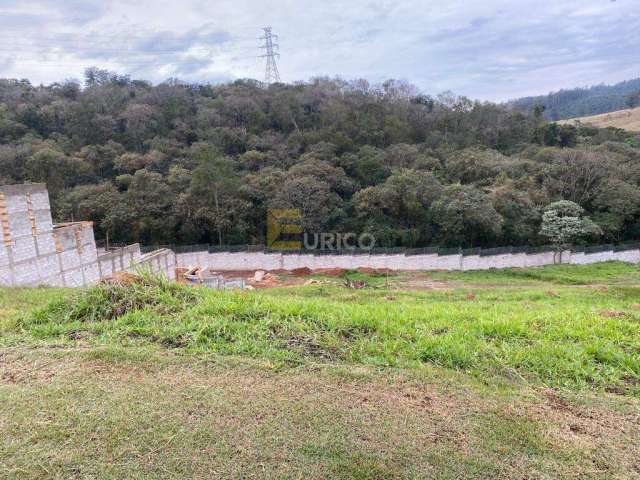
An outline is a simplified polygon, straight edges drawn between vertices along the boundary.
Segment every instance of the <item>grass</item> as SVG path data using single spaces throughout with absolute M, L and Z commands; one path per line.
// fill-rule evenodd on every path
M 515 284 L 524 285 L 538 283 L 549 283 L 559 285 L 640 284 L 640 269 L 622 262 L 606 262 L 582 266 L 568 265 L 554 265 L 541 268 L 515 268 L 496 270 L 484 270 L 464 272 L 436 272 L 430 275 L 434 278 L 447 279 L 453 280 L 458 279 L 467 283 L 478 282 L 481 286 L 492 285 L 511 285 Z
M 346 289 L 342 279 L 323 278 L 320 285 L 240 292 L 195 289 L 149 278 L 132 285 L 103 285 L 86 290 L 38 289 L 0 289 L 0 470 L 10 478 L 270 477 L 274 478 L 640 478 L 640 275 L 636 266 L 617 262 L 579 267 L 563 266 L 499 271 L 384 275 L 345 274 L 349 279 L 367 282 L 363 290 Z M 438 283 L 438 288 L 415 288 L 421 281 Z
M 89 345 L 137 345 L 152 343 L 193 353 L 208 352 L 265 358 L 283 367 L 308 362 L 338 362 L 389 367 L 419 368 L 426 363 L 459 370 L 481 377 L 517 378 L 553 386 L 626 390 L 637 396 L 640 381 L 640 311 L 636 303 L 640 298 L 640 286 L 615 284 L 621 278 L 635 278 L 635 268 L 620 263 L 580 269 L 561 267 L 534 272 L 501 272 L 457 274 L 454 279 L 469 279 L 475 287 L 481 280 L 493 284 L 521 279 L 547 283 L 528 287 L 462 288 L 434 291 L 410 291 L 375 288 L 353 291 L 339 284 L 253 292 L 220 292 L 194 289 L 165 282 L 129 286 L 105 285 L 58 299 L 14 322 L 14 335 L 6 335 L 3 341 L 10 345 L 26 342 L 71 345 L 80 340 Z M 598 284 L 609 278 L 611 286 L 569 288 L 564 285 L 585 283 L 585 271 L 592 272 Z
M 627 109 L 601 114 L 590 116 L 576 118 L 559 122 L 565 124 L 573 124 L 578 122 L 600 128 L 614 127 L 626 130 L 632 132 L 640 132 L 640 108 L 634 108 L 632 109 Z
M 209 357 L 198 361 L 151 348 L 130 357 L 131 349 L 46 351 L 12 350 L 6 354 L 0 393 L 0 470 L 6 478 L 291 478 L 385 479 L 406 478 L 633 478 L 639 452 L 636 404 L 586 395 L 560 397 L 546 390 L 503 391 L 446 371 L 416 372 L 325 366 L 274 372 L 267 364 L 236 357 Z

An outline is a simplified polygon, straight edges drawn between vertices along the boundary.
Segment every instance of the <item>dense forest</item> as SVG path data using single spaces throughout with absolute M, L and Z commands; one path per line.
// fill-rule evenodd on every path
M 489 103 L 481 103 L 447 93 L 431 98 L 405 82 L 389 81 L 375 87 L 363 81 L 317 78 L 305 83 L 263 85 L 249 79 L 221 85 L 192 85 L 173 80 L 157 85 L 93 68 L 87 71 L 84 85 L 72 81 L 37 87 L 24 80 L 0 80 L 0 183 L 47 182 L 56 221 L 93 220 L 98 239 L 108 235 L 112 242 L 140 242 L 144 244 L 264 244 L 267 208 L 300 208 L 307 232 L 369 232 L 376 236 L 378 247 L 538 245 L 546 241 L 538 234 L 545 205 L 564 199 L 578 203 L 600 227 L 603 235 L 584 241 L 617 242 L 640 238 L 640 140 L 620 130 L 562 126 L 544 121 L 539 110 L 530 115 Z
M 640 78 L 611 85 L 599 85 L 586 88 L 578 88 L 558 91 L 541 96 L 527 97 L 511 101 L 507 104 L 516 110 L 527 113 L 532 113 L 537 108 L 544 108 L 543 114 L 545 118 L 552 121 L 599 114 L 630 108 L 640 107 Z

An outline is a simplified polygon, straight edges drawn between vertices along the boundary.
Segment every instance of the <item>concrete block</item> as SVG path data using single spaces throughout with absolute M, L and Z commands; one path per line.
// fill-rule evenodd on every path
M 23 194 L 19 193 L 11 194 L 5 196 L 5 202 L 8 212 L 10 216 L 24 216 L 26 217 L 26 212 L 28 212 L 28 205 L 27 201 L 26 192 Z
M 51 214 L 50 210 L 46 209 L 42 209 L 40 210 L 36 210 L 33 212 L 35 220 L 37 232 L 49 232 L 53 230 L 53 226 Z
M 54 253 L 46 256 L 42 256 L 37 258 L 37 263 L 39 272 L 39 276 L 41 279 L 48 278 L 61 273 L 59 259 L 58 255 Z
M 36 247 L 35 238 L 30 234 L 27 236 L 19 237 L 14 239 L 13 242 L 12 252 L 14 264 L 30 259 L 35 259 L 37 255 L 36 252 Z
M 91 244 L 84 246 L 80 255 L 82 264 L 86 265 L 87 264 L 92 264 L 97 263 L 98 259 L 95 244 Z
M 65 271 L 73 270 L 79 268 L 81 265 L 81 258 L 79 253 L 76 249 L 64 251 L 59 254 L 62 264 L 62 270 Z
M 100 258 L 99 263 L 100 270 L 102 277 L 112 276 L 113 272 L 113 264 L 111 258 L 105 259 L 107 258 Z
M 84 286 L 84 281 L 82 268 L 78 268 L 78 269 L 67 271 L 63 273 L 64 280 L 67 287 L 79 287 Z
M 45 232 L 41 233 L 39 232 L 36 237 L 37 246 L 39 255 L 45 255 L 56 252 L 55 240 L 52 232 Z
M 10 251 L 0 239 L 0 267 L 7 266 L 10 264 L 11 259 L 10 255 Z
M 37 285 L 40 279 L 37 259 L 33 259 L 22 262 L 19 264 L 14 265 L 13 272 L 14 270 L 14 280 L 16 285 L 25 285 L 23 286 Z
M 97 262 L 92 264 L 83 266 L 84 276 L 85 285 L 93 285 L 97 283 L 100 279 L 100 275 Z
M 50 204 L 48 192 L 44 189 L 40 191 L 35 191 L 31 193 L 31 203 L 34 210 L 50 210 Z
M 62 274 L 59 273 L 57 274 L 40 280 L 40 285 L 42 285 L 52 287 L 63 287 L 64 285 L 62 277 Z
M 14 286 L 14 281 L 13 268 L 6 266 L 0 266 L 0 286 L 5 287 Z
M 12 239 L 19 237 L 33 234 L 31 221 L 28 216 L 27 212 L 18 212 L 20 213 L 9 214 L 8 220 L 9 230 Z
M 95 247 L 95 241 L 93 229 L 91 224 L 83 224 L 80 233 L 81 242 L 82 246 L 91 245 Z
M 54 234 L 57 239 L 59 244 L 63 251 L 69 250 L 77 248 L 77 243 L 75 235 L 75 229 L 68 227 L 64 227 L 62 228 L 57 228 L 54 230 Z

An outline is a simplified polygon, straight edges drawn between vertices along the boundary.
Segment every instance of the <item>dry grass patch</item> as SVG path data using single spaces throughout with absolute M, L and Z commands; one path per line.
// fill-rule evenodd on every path
M 190 478 L 484 478 L 552 478 L 580 476 L 584 478 L 632 478 L 636 475 L 640 430 L 637 399 L 608 397 L 589 405 L 551 391 L 523 388 L 503 390 L 485 387 L 461 375 L 438 370 L 425 376 L 394 370 L 379 371 L 373 368 L 316 366 L 275 372 L 269 364 L 211 356 L 207 362 L 156 351 L 140 353 L 140 359 L 129 360 L 130 352 L 62 351 L 13 349 L 2 355 L 0 389 L 0 466 L 9 478 L 126 478 L 137 477 Z

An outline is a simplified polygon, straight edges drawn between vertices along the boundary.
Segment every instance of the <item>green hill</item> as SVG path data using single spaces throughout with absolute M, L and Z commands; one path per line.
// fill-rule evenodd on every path
M 536 105 L 541 105 L 545 107 L 544 117 L 550 120 L 557 120 L 594 115 L 640 106 L 640 77 L 613 85 L 599 85 L 588 87 L 563 90 L 540 96 L 525 97 L 507 102 L 510 106 L 519 111 L 526 112 L 532 112 Z

